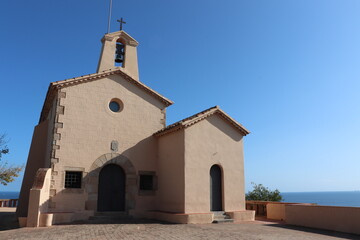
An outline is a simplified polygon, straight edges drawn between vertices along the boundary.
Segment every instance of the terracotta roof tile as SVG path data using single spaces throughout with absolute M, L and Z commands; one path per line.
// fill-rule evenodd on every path
M 139 81 L 136 80 L 131 77 L 125 73 L 119 68 L 113 68 L 115 69 L 111 69 L 97 73 L 82 76 L 64 80 L 60 81 L 52 82 L 50 85 L 54 86 L 59 89 L 59 88 L 63 88 L 69 86 L 75 85 L 96 80 L 112 75 L 116 74 L 120 74 L 122 76 L 128 81 L 136 85 L 147 92 L 154 96 L 163 102 L 168 106 L 172 104 L 173 104 L 173 102 L 158 93 Z
M 239 123 L 233 119 L 227 114 L 223 111 L 217 106 L 215 106 L 210 108 L 179 121 L 172 124 L 164 128 L 153 134 L 153 135 L 158 137 L 178 130 L 186 128 L 195 124 L 201 121 L 214 114 L 217 114 L 229 123 L 238 130 L 245 136 L 250 133 L 248 130 Z
M 71 86 L 77 85 L 88 82 L 94 81 L 108 76 L 117 74 L 121 75 L 124 79 L 133 84 L 158 99 L 166 105 L 164 106 L 169 106 L 173 104 L 173 102 L 150 88 L 144 84 L 139 81 L 134 79 L 125 73 L 119 67 L 117 68 L 111 69 L 97 73 L 82 76 L 68 79 L 54 82 L 50 83 L 46 97 L 41 114 L 40 118 L 40 122 L 45 119 L 51 107 L 52 101 L 56 94 L 57 90 Z

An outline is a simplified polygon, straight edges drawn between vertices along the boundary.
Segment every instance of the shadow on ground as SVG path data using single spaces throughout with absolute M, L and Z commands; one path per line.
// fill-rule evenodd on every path
M 15 229 L 19 228 L 19 225 L 16 217 L 15 212 L 0 212 L 0 231 Z
M 84 220 L 76 221 L 71 223 L 67 223 L 61 224 L 59 225 L 77 225 L 96 224 L 155 224 L 172 225 L 176 225 L 176 223 L 172 223 L 161 221 L 148 219 L 130 218 L 94 218 L 96 219 Z
M 298 226 L 283 224 L 269 224 L 268 227 L 273 227 L 287 229 L 297 231 L 312 233 L 319 234 L 331 237 L 334 237 L 346 239 L 360 239 L 360 235 L 351 234 L 338 232 L 334 231 L 324 230 L 311 228 Z
M 296 226 L 288 225 L 283 222 L 267 221 L 264 219 L 257 219 L 259 224 L 266 226 L 266 227 L 287 229 L 295 231 L 317 234 L 330 237 L 334 237 L 346 239 L 360 239 L 360 235 L 350 234 L 333 231 L 323 230 L 305 227 Z M 89 220 L 79 221 L 70 223 L 60 224 L 58 225 L 88 225 L 111 224 L 152 224 L 173 225 L 177 225 L 177 224 L 155 220 L 145 219 L 129 218 L 97 217 Z M 16 217 L 15 212 L 9 211 L 2 211 L 0 214 L 0 231 L 15 229 L 19 228 L 18 222 Z
M 103 224 L 157 224 L 170 225 L 174 225 L 174 223 L 172 223 L 161 221 L 147 219 L 127 218 L 105 217 L 104 218 L 100 217 L 93 218 L 95 219 L 77 221 L 69 223 L 57 224 L 55 225 L 80 225 Z M 0 231 L 10 230 L 20 228 L 14 211 L 0 211 Z

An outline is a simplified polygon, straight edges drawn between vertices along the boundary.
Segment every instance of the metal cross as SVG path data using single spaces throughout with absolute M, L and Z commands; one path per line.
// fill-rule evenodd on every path
M 120 23 L 120 32 L 122 30 L 123 26 L 123 24 L 126 24 L 126 22 L 122 20 L 124 19 L 122 18 L 119 20 L 116 21 Z

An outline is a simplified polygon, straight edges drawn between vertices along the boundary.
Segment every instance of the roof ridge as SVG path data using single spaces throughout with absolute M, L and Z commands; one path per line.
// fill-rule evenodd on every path
M 200 112 L 193 115 L 182 120 L 179 121 L 183 122 L 190 121 L 197 117 L 199 117 L 204 114 L 215 110 L 220 108 L 217 107 L 219 106 L 213 106 L 215 107 L 211 107 Z
M 49 83 L 55 85 L 57 85 L 62 84 L 66 82 L 70 82 L 76 80 L 78 80 L 86 78 L 93 76 L 98 76 L 103 74 L 114 73 L 119 70 L 121 71 L 120 68 L 114 68 L 106 70 L 100 72 L 88 74 L 77 77 L 69 78 L 66 79 L 53 82 Z
M 54 86 L 55 87 L 59 89 L 60 88 L 79 84 L 87 80 L 94 80 L 107 76 L 119 73 L 120 74 L 127 80 L 136 85 L 142 88 L 146 91 L 155 96 L 165 103 L 168 106 L 172 105 L 173 101 L 170 100 L 160 94 L 143 83 L 139 81 L 134 79 L 124 72 L 122 71 L 120 67 L 116 67 L 118 68 L 114 68 L 97 73 L 90 74 L 72 78 L 67 79 L 50 83 L 50 87 Z
M 120 67 L 110 69 L 106 70 L 96 73 L 85 75 L 78 77 L 71 78 L 50 83 L 41 114 L 39 123 L 40 122 L 45 119 L 46 115 L 50 109 L 50 105 L 49 100 L 51 102 L 55 95 L 56 90 L 71 86 L 80 84 L 86 81 L 93 81 L 110 75 L 119 74 L 127 81 L 135 85 L 149 94 L 153 96 L 165 104 L 166 107 L 172 105 L 174 102 L 166 98 L 140 81 L 136 80 L 123 71 L 122 71 Z
M 222 115 L 223 118 L 231 123 L 231 124 L 242 132 L 242 134 L 246 135 L 250 133 L 248 130 L 235 120 L 232 118 L 222 110 L 220 108 L 217 104 L 216 106 L 206 109 L 189 117 L 185 118 L 170 125 L 158 131 L 153 134 L 155 136 L 160 136 L 191 126 L 212 115 L 217 112 Z

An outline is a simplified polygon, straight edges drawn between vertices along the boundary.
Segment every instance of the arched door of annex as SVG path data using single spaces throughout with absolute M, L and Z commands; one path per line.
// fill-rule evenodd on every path
M 213 165 L 210 170 L 210 210 L 213 211 L 221 211 L 223 210 L 222 201 L 222 173 L 221 168 L 217 165 Z
M 136 171 L 133 165 L 129 159 L 122 155 L 114 153 L 108 153 L 110 154 L 105 154 L 96 159 L 90 168 L 88 181 L 86 181 L 86 188 L 88 195 L 88 199 L 86 203 L 86 210 L 103 211 L 128 211 L 135 208 L 136 194 L 137 187 L 136 180 Z M 115 198 L 121 202 L 115 203 L 116 199 L 112 203 L 111 197 Z

